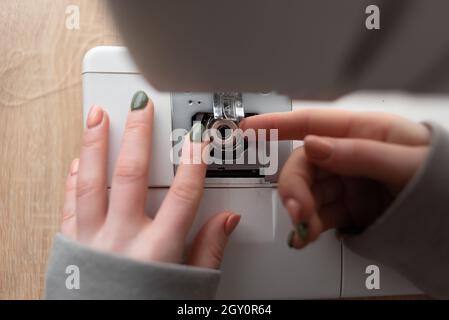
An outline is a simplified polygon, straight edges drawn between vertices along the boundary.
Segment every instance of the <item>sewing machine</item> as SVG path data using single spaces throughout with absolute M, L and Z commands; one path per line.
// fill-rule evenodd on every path
M 321 235 L 319 240 L 300 251 L 288 248 L 286 241 L 291 227 L 290 219 L 279 198 L 276 188 L 277 174 L 266 174 L 264 167 L 232 167 L 223 165 L 209 167 L 205 191 L 188 243 L 201 225 L 214 214 L 223 210 L 232 210 L 243 216 L 227 247 L 222 268 L 222 276 L 217 298 L 251 299 L 260 298 L 328 298 L 381 295 L 412 294 L 420 292 L 407 281 L 381 264 L 363 259 L 350 252 L 335 236 L 333 230 Z M 213 93 L 177 92 L 160 92 L 151 86 L 140 73 L 125 47 L 95 47 L 86 54 L 83 65 L 83 110 L 85 119 L 91 105 L 97 104 L 105 108 L 110 117 L 109 183 L 118 152 L 130 101 L 136 90 L 144 90 L 153 100 L 155 107 L 153 142 L 153 157 L 150 167 L 147 212 L 154 215 L 174 178 L 176 167 L 170 159 L 172 145 L 172 130 L 180 128 L 189 129 L 198 115 L 213 114 L 217 96 Z M 288 97 L 271 92 L 257 93 L 243 93 L 225 99 L 232 99 L 235 106 L 242 106 L 246 115 L 278 111 L 287 111 L 303 108 L 325 107 L 332 108 L 336 107 L 354 110 L 373 110 L 393 112 L 415 120 L 434 120 L 449 119 L 448 96 L 411 97 L 401 94 L 356 93 L 332 102 L 291 101 Z M 367 289 L 365 282 L 368 276 L 367 268 L 370 264 L 380 267 L 380 289 Z M 301 146 L 301 141 L 279 143 L 279 171 L 292 149 Z M 443 125 L 449 126 L 448 120 Z

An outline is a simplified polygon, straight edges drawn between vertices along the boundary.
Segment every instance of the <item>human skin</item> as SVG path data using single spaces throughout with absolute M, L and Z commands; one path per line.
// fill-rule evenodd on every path
M 265 114 L 247 118 L 240 124 L 241 129 L 278 129 L 279 140 L 304 140 L 304 148 L 297 148 L 292 153 L 282 169 L 279 179 L 279 194 L 295 227 L 289 238 L 289 246 L 300 249 L 318 238 L 321 233 L 332 228 L 337 228 L 345 233 L 360 232 L 382 214 L 413 176 L 428 155 L 431 134 L 426 126 L 391 114 L 367 112 L 352 112 L 344 110 L 314 109 L 302 109 L 293 112 Z M 305 237 L 300 235 L 301 227 L 306 225 L 307 233 Z
M 189 252 L 185 253 L 185 241 L 194 219 L 202 196 L 207 165 L 201 161 L 197 162 L 189 161 L 193 154 L 194 145 L 198 143 L 204 148 L 205 143 L 191 141 L 187 137 L 183 146 L 181 163 L 178 168 L 176 176 L 164 200 L 154 218 L 149 218 L 145 211 L 145 205 L 148 189 L 148 171 L 151 155 L 151 148 L 154 106 L 149 97 L 146 106 L 129 111 L 120 151 L 113 175 L 109 196 L 107 190 L 107 166 L 109 119 L 107 114 L 100 106 L 92 106 L 83 135 L 79 159 L 73 161 L 67 179 L 61 231 L 64 235 L 87 246 L 101 251 L 113 253 L 144 262 L 154 261 L 180 264 L 184 263 L 195 266 L 215 269 L 219 268 L 226 243 L 228 238 L 239 222 L 240 216 L 231 212 L 222 212 L 211 218 L 200 230 L 196 236 Z

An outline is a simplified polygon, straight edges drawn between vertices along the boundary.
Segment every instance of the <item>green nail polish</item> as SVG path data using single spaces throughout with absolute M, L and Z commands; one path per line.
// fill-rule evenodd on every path
M 305 223 L 300 223 L 295 226 L 297 234 L 298 234 L 302 241 L 307 241 L 308 235 L 308 225 Z
M 130 109 L 131 107 L 131 111 L 133 111 L 145 108 L 149 100 L 149 99 L 146 93 L 142 91 L 139 91 L 135 93 L 132 99 Z
M 203 125 L 199 122 L 196 122 L 192 127 L 189 134 L 190 140 L 190 141 L 195 142 L 201 142 L 202 140 L 202 136 L 205 129 Z
M 287 243 L 290 248 L 294 247 L 293 246 L 293 240 L 295 233 L 295 231 L 293 230 L 288 234 Z

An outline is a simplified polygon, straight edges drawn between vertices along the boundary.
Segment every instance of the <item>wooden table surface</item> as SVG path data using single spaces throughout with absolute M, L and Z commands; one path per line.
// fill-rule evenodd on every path
M 81 67 L 82 59 L 86 51 L 97 45 L 120 45 L 121 41 L 103 0 L 0 0 L 0 287 L 0 299 L 38 299 L 43 297 L 44 281 L 47 259 L 53 236 L 58 229 L 61 215 L 65 179 L 71 160 L 77 156 L 82 128 L 82 100 Z M 71 4 L 80 8 L 80 30 L 70 30 L 66 28 L 66 9 Z
M 62 209 L 64 184 L 71 160 L 77 156 L 82 126 L 82 99 L 81 68 L 82 58 L 87 50 L 98 45 L 121 43 L 103 0 L 0 0 L 0 299 L 37 299 L 43 296 L 44 280 L 47 258 L 53 236 L 58 229 Z M 70 5 L 77 5 L 80 10 L 80 30 L 69 30 L 66 26 L 66 8 Z

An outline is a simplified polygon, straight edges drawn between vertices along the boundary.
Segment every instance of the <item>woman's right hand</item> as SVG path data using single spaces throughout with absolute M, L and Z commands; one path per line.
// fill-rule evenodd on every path
M 352 112 L 343 110 L 313 109 L 304 109 L 293 112 L 266 114 L 247 118 L 241 124 L 241 129 L 279 129 L 279 140 L 304 140 L 304 148 L 296 148 L 283 167 L 279 180 L 279 193 L 295 227 L 289 237 L 289 245 L 296 248 L 301 248 L 318 238 L 320 233 L 332 228 L 337 228 L 351 232 L 363 230 L 383 213 L 397 195 L 407 184 L 424 161 L 429 150 L 430 130 L 425 126 L 391 114 L 367 112 Z

